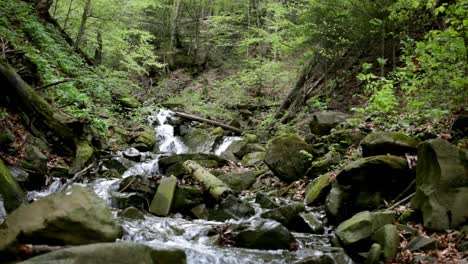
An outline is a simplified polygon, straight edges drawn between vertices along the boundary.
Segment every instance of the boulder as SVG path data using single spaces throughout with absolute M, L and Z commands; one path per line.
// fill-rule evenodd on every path
M 275 138 L 268 143 L 267 150 L 264 161 L 277 177 L 286 182 L 291 182 L 302 178 L 305 174 L 311 163 L 308 157 L 301 152 L 305 151 L 313 155 L 313 147 L 305 142 L 295 134 L 286 134 Z
M 226 149 L 222 154 L 222 156 L 228 160 L 237 161 L 243 157 L 239 154 L 241 150 L 246 144 L 246 143 L 240 140 L 236 140 L 238 141 L 233 141 Z
M 309 185 L 306 189 L 305 199 L 304 203 L 307 205 L 312 204 L 316 204 L 324 201 L 331 188 L 332 183 L 333 179 L 333 174 L 331 173 L 326 173 L 314 179 Z
M 172 211 L 178 211 L 189 210 L 195 206 L 204 202 L 204 196 L 203 192 L 200 187 L 192 186 L 181 186 L 179 185 L 176 189 L 173 200 L 172 207 Z
M 262 164 L 266 153 L 264 152 L 253 152 L 245 155 L 243 157 L 241 161 L 241 163 L 244 167 L 259 166 Z
M 395 258 L 398 252 L 400 242 L 399 233 L 396 226 L 391 224 L 386 224 L 377 230 L 372 236 L 371 240 L 377 242 L 381 247 L 384 259 L 387 262 Z
M 257 192 L 256 194 L 255 203 L 259 204 L 262 207 L 260 208 L 268 209 L 272 209 L 277 208 L 280 206 L 272 200 L 269 196 L 262 192 Z
M 5 250 L 17 243 L 27 244 L 29 243 L 55 245 L 56 244 L 76 245 L 99 242 L 108 242 L 113 241 L 120 236 L 121 230 L 114 219 L 110 209 L 104 201 L 91 191 L 81 186 L 75 186 L 61 193 L 54 193 L 31 204 L 23 205 L 11 213 L 2 225 L 0 229 L 0 237 L 5 238 L 0 241 L 0 252 Z
M 208 153 L 212 151 L 216 143 L 218 143 L 223 136 L 223 132 L 222 128 L 216 128 L 211 131 L 208 131 L 204 129 L 199 128 L 195 128 L 188 131 L 190 132 L 183 136 L 183 141 L 188 148 L 189 152 L 198 153 Z
M 71 264 L 82 263 L 105 264 L 125 264 L 129 263 L 148 264 L 186 264 L 186 256 L 184 251 L 180 249 L 157 249 L 141 244 L 125 242 L 118 243 L 103 243 L 72 247 L 63 249 L 35 257 L 20 263 L 25 264 Z
M 4 207 L 6 212 L 10 212 L 16 209 L 22 204 L 26 202 L 26 196 L 14 177 L 12 176 L 10 172 L 1 159 L 0 160 L 0 194 L 2 197 Z
M 122 152 L 123 156 L 128 159 L 133 161 L 138 162 L 142 161 L 142 157 L 141 153 L 137 149 L 132 147 Z
M 137 150 L 142 151 L 152 151 L 154 148 L 156 144 L 156 137 L 155 132 L 151 129 L 147 128 L 137 132 L 133 135 L 132 144 Z
M 365 137 L 361 142 L 362 152 L 364 157 L 389 154 L 397 156 L 403 156 L 406 154 L 416 154 L 417 150 L 417 146 L 420 142 L 416 139 L 405 134 L 400 132 L 373 132 Z
M 365 261 L 364 264 L 380 264 L 381 248 L 381 246 L 377 243 L 373 243 L 368 253 Z
M 256 180 L 256 175 L 254 171 L 248 171 L 240 173 L 235 173 L 233 172 L 225 174 L 218 176 L 218 178 L 222 180 L 224 182 L 233 190 L 237 191 L 241 191 L 249 189 Z
M 115 170 L 120 174 L 122 174 L 131 167 L 137 163 L 123 157 L 114 157 L 110 159 L 104 161 L 103 164 L 108 170 Z
M 147 197 L 144 195 L 140 193 L 134 192 L 113 192 L 112 195 L 112 206 L 120 209 L 124 209 L 128 207 L 134 207 L 142 209 L 146 208 L 147 204 Z
M 154 197 L 149 208 L 149 211 L 154 214 L 160 216 L 167 216 L 171 208 L 172 203 L 175 191 L 177 184 L 177 178 L 173 176 L 169 176 L 171 177 L 166 177 L 161 179 L 160 184 Z
M 336 181 L 327 197 L 326 208 L 328 216 L 331 221 L 339 222 L 350 217 L 356 213 L 365 210 L 373 210 L 379 207 L 385 200 L 389 201 L 395 198 L 413 181 L 414 177 L 408 166 L 406 159 L 399 157 L 388 155 L 379 155 L 360 159 L 352 162 L 344 167 L 336 176 Z
M 305 210 L 305 207 L 303 203 L 293 203 L 291 204 L 285 205 L 265 212 L 261 214 L 262 218 L 270 219 L 274 220 L 291 229 L 297 230 L 301 229 L 304 225 L 298 225 L 298 223 L 304 223 L 300 218 L 299 214 Z
M 437 230 L 444 230 L 458 227 L 467 221 L 468 217 L 468 210 L 466 210 L 466 201 L 468 201 L 468 151 L 462 150 L 455 147 L 446 141 L 441 139 L 433 139 L 421 143 L 418 147 L 418 162 L 416 172 L 416 194 L 411 202 L 414 207 L 422 212 L 424 226 L 430 229 Z
M 151 193 L 151 194 L 155 192 L 152 190 L 156 188 L 156 184 L 148 178 L 143 176 L 137 175 L 133 175 L 125 178 L 119 183 L 119 186 L 118 191 L 121 192 L 139 192 L 147 194 Z
M 234 154 L 238 159 L 242 159 L 243 157 L 249 153 L 256 152 L 265 152 L 266 150 L 266 149 L 262 144 L 252 143 L 244 143 L 240 149 L 236 152 Z M 245 141 L 240 141 L 243 142 Z
M 280 249 L 292 249 L 293 244 L 296 242 L 294 236 L 289 231 L 289 230 L 276 221 L 261 219 L 256 219 L 241 223 L 231 227 L 232 241 L 234 241 L 234 245 L 238 247 L 257 249 L 275 250 Z
M 336 127 L 339 124 L 343 122 L 350 117 L 349 115 L 341 112 L 333 111 L 324 111 L 320 112 L 312 113 L 312 120 L 309 124 L 310 131 L 314 134 L 319 136 L 323 136 L 328 134 L 332 128 Z
M 307 175 L 312 177 L 310 178 L 315 178 L 318 176 L 331 170 L 332 166 L 339 164 L 341 160 L 341 156 L 338 152 L 334 151 L 330 151 L 323 156 L 316 160 L 312 162 L 311 167 L 307 170 Z
M 251 216 L 255 214 L 255 210 L 249 203 L 242 200 L 233 195 L 229 195 L 225 198 L 224 198 L 220 204 L 216 205 L 214 209 L 208 209 L 209 213 L 209 220 L 224 221 L 231 219 L 237 219 L 246 218 Z
M 420 237 L 416 237 L 411 240 L 410 241 L 405 248 L 405 250 L 413 251 L 424 250 L 432 250 L 437 249 L 437 247 L 438 241 L 434 239 L 427 236 L 418 236 Z
M 324 230 L 324 226 L 322 222 L 319 220 L 315 214 L 311 212 L 307 213 L 303 212 L 299 214 L 300 217 L 306 225 L 306 226 L 303 230 L 310 233 L 317 234 L 323 234 Z

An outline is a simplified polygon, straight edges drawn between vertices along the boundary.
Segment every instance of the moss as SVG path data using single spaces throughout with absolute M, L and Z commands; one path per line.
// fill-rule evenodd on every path
M 145 129 L 145 130 L 138 132 L 135 137 L 134 142 L 135 143 L 144 145 L 145 150 L 151 150 L 153 149 L 155 144 L 156 144 L 156 137 L 154 131 L 150 129 Z
M 93 156 L 94 150 L 89 144 L 87 141 L 83 140 L 77 144 L 75 158 L 69 172 L 70 174 L 74 174 L 83 169 L 86 164 L 91 158 Z
M 25 194 L 19 185 L 13 177 L 8 169 L 4 164 L 2 160 L 0 160 L 0 193 L 3 198 L 5 208 L 7 212 L 11 212 L 22 204 L 25 200 Z
M 314 179 L 308 188 L 305 199 L 305 204 L 309 204 L 316 203 L 318 202 L 320 198 L 324 198 L 331 188 L 332 178 L 332 173 L 326 173 Z

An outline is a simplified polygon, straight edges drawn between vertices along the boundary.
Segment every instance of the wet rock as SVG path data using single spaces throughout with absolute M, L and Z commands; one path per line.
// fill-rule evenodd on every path
M 394 156 L 385 155 L 363 158 L 352 162 L 346 166 L 336 175 L 336 182 L 333 186 L 331 191 L 327 197 L 326 208 L 328 217 L 332 221 L 338 222 L 350 217 L 356 213 L 365 210 L 373 210 L 379 207 L 385 200 L 389 201 L 395 198 L 411 183 L 414 178 L 413 174 L 409 169 L 406 159 Z
M 291 249 L 293 244 L 295 243 L 295 239 L 289 230 L 276 221 L 261 219 L 255 219 L 250 221 L 241 223 L 233 227 L 231 231 L 232 236 L 235 246 L 240 247 L 271 250 L 282 249 Z
M 243 137 L 243 141 L 247 143 L 258 143 L 259 141 L 259 139 L 257 135 L 249 133 L 245 133 L 241 136 Z
M 306 143 L 296 135 L 291 134 L 287 134 L 275 138 L 268 143 L 267 150 L 264 161 L 277 177 L 286 182 L 291 182 L 302 178 L 305 174 L 311 163 L 311 162 L 307 156 L 301 153 L 303 151 L 313 154 L 314 152 L 312 146 Z
M 331 111 L 324 111 L 318 112 L 313 114 L 313 120 L 309 124 L 310 132 L 316 135 L 323 136 L 328 134 L 332 128 L 336 127 L 340 123 L 344 122 L 344 121 L 351 116 L 341 112 Z
M 254 171 L 245 171 L 247 172 L 237 173 L 233 173 L 233 172 L 218 176 L 218 178 L 222 180 L 224 182 L 233 190 L 237 191 L 241 191 L 249 189 L 256 180 L 256 175 Z
M 123 179 L 119 184 L 119 188 L 118 189 L 119 192 L 135 192 L 150 193 L 154 193 L 153 189 L 156 187 L 156 184 L 148 178 L 143 176 L 137 175 L 133 175 Z
M 237 158 L 242 160 L 242 158 L 246 155 L 250 153 L 257 152 L 265 152 L 266 150 L 266 149 L 263 145 L 254 143 L 245 143 L 240 149 L 240 150 L 234 153 Z M 243 140 L 242 142 L 244 142 Z
M 216 205 L 214 209 L 209 209 L 209 220 L 224 221 L 231 219 L 237 219 L 246 218 L 251 216 L 255 214 L 254 208 L 248 203 L 240 199 L 233 195 L 229 195 L 223 199 L 219 205 Z
M 155 249 L 141 244 L 125 242 L 120 242 L 118 243 L 109 243 L 93 244 L 68 248 L 63 249 L 35 257 L 20 263 L 25 264 L 42 264 L 46 263 L 53 264 L 70 264 L 83 263 L 106 264 L 112 263 L 119 264 L 129 263 L 150 264 L 186 264 L 186 256 L 184 251 L 180 249 Z
M 373 132 L 365 137 L 361 143 L 362 151 L 364 157 L 389 154 L 397 156 L 404 156 L 406 153 L 411 154 L 416 154 L 417 146 L 420 142 L 416 139 L 406 135 L 400 132 Z
M 239 154 L 241 150 L 246 144 L 245 142 L 238 140 L 240 141 L 233 141 L 224 152 L 223 154 L 222 152 L 222 156 L 228 160 L 235 161 L 239 161 L 237 160 L 242 159 L 243 155 Z
M 199 219 L 208 219 L 209 215 L 209 213 L 208 209 L 205 204 L 200 204 L 191 209 L 192 214 Z
M 338 264 L 342 262 L 336 261 L 332 258 L 334 257 L 324 254 L 319 254 L 321 255 L 308 256 L 301 260 L 293 263 L 296 264 Z
M 193 186 L 181 186 L 179 185 L 176 189 L 173 200 L 172 207 L 172 211 L 180 211 L 189 210 L 195 206 L 204 202 L 203 195 L 204 197 L 203 191 L 199 187 Z
M 241 163 L 244 167 L 259 166 L 262 164 L 266 153 L 264 152 L 251 152 L 253 153 L 249 153 L 243 156 Z
M 387 224 L 378 229 L 372 236 L 371 240 L 377 242 L 381 246 L 383 257 L 385 261 L 389 261 L 395 258 L 398 252 L 400 241 L 399 234 L 396 226 L 391 224 Z
M 0 194 L 2 197 L 4 207 L 7 212 L 11 212 L 17 208 L 26 201 L 26 196 L 22 189 L 10 172 L 1 159 L 0 160 Z
M 147 129 L 149 128 L 137 132 L 133 135 L 132 144 L 137 150 L 142 151 L 153 151 L 154 148 L 156 143 L 156 139 L 155 132 L 151 129 Z
M 136 162 L 140 162 L 142 158 L 142 156 L 140 152 L 135 148 L 130 148 L 122 152 L 123 156 L 128 159 Z
M 326 173 L 314 179 L 306 189 L 305 199 L 304 203 L 307 205 L 312 204 L 316 204 L 324 201 L 331 188 L 333 178 L 333 174 L 331 173 Z
M 315 234 L 323 234 L 324 230 L 324 226 L 322 222 L 319 220 L 317 218 L 314 214 L 310 212 L 308 213 L 303 212 L 299 214 L 300 218 L 302 219 L 307 226 L 303 229 L 307 232 Z
M 173 176 L 165 177 L 165 178 L 161 179 L 160 184 L 150 206 L 149 211 L 154 214 L 160 216 L 167 216 L 171 208 L 176 186 L 177 186 L 177 178 Z
M 462 150 L 453 146 L 445 140 L 437 139 L 422 142 L 418 147 L 418 160 L 416 176 L 416 195 L 411 201 L 413 206 L 421 211 L 423 216 L 424 226 L 430 229 L 439 230 L 443 230 L 455 228 L 466 222 L 468 218 L 468 210 L 466 210 L 466 201 L 468 201 L 468 151 Z
M 5 238 L 0 241 L 0 252 L 18 243 L 28 244 L 29 243 L 53 245 L 75 245 L 99 242 L 104 242 L 113 241 L 120 236 L 120 229 L 113 217 L 110 208 L 97 195 L 85 188 L 80 186 L 75 186 L 70 189 L 60 193 L 54 193 L 31 204 L 23 205 L 11 213 L 0 229 L 0 237 Z
M 364 264 L 379 264 L 380 262 L 381 250 L 381 246 L 377 243 L 373 243 L 368 253 L 365 261 Z
M 257 203 L 262 207 L 260 208 L 268 209 L 272 209 L 277 208 L 280 206 L 274 202 L 269 196 L 262 192 L 257 192 L 256 194 L 255 203 Z
M 391 224 L 395 216 L 395 212 L 388 210 L 374 212 L 364 211 L 359 213 L 355 215 L 351 218 L 345 221 L 338 226 L 336 230 L 336 234 L 342 243 L 346 246 L 354 244 L 363 240 L 370 239 L 374 232 L 381 228 L 383 226 L 387 224 Z
M 132 206 L 127 208 L 126 208 L 118 213 L 118 216 L 123 217 L 130 219 L 144 219 L 144 213 Z
M 4 204 L 3 196 L 0 193 L 0 224 L 3 223 L 3 222 L 6 218 L 7 217 L 7 213 L 5 209 Z
M 178 154 L 159 158 L 158 164 L 159 162 L 159 167 L 164 174 L 169 167 L 178 163 L 182 163 L 188 160 L 194 161 L 205 167 L 217 167 L 225 164 L 228 162 L 225 159 L 213 154 L 201 153 L 187 153 L 183 154 Z
M 147 201 L 147 197 L 140 193 L 132 192 L 127 192 L 123 193 L 117 192 L 113 192 L 112 195 L 112 206 L 118 208 L 122 209 L 133 206 L 133 207 L 142 208 L 140 209 L 146 208 Z
M 120 173 L 115 169 L 107 169 L 109 170 L 105 170 L 101 175 L 102 175 L 102 178 L 122 178 L 122 174 Z
M 188 148 L 190 152 L 196 152 L 207 153 L 212 151 L 216 143 L 222 138 L 223 132 L 222 128 L 216 128 L 211 131 L 210 132 L 204 129 L 199 128 L 195 128 L 190 130 L 188 134 L 184 135 L 183 141 Z
M 114 169 L 115 170 L 119 173 L 122 174 L 136 163 L 132 161 L 122 157 L 115 157 L 104 161 L 103 164 L 106 168 L 110 170 Z
M 272 209 L 261 214 L 261 218 L 271 219 L 276 221 L 289 228 L 296 230 L 303 228 L 297 225 L 299 223 L 303 223 L 300 218 L 299 213 L 304 212 L 305 208 L 304 204 L 300 203 L 294 203 L 292 204 L 286 205 L 278 207 L 279 208 Z
M 315 178 L 320 175 L 329 171 L 332 167 L 333 166 L 339 164 L 341 160 L 341 156 L 338 152 L 334 151 L 331 151 L 321 157 L 317 160 L 312 162 L 311 167 L 308 169 L 307 174 L 311 176 L 313 178 Z
M 172 175 L 178 178 L 182 178 L 183 176 L 187 174 L 187 173 L 184 166 L 183 167 L 183 163 L 177 163 L 167 168 L 167 169 L 165 173 L 167 175 Z M 209 164 L 206 163 L 208 162 L 205 162 L 206 167 L 215 167 L 217 166 L 217 162 L 215 161 L 213 161 L 213 165 Z
M 422 250 L 432 250 L 437 248 L 437 240 L 431 238 L 426 236 L 419 236 L 421 237 L 416 237 L 411 240 L 406 247 L 405 250 L 413 251 Z

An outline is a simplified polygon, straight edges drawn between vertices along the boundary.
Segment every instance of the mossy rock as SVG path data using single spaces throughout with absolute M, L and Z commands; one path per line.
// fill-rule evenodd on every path
M 22 204 L 26 202 L 26 195 L 17 182 L 12 176 L 10 172 L 3 162 L 4 161 L 0 160 L 0 194 L 2 197 L 3 202 L 6 212 L 10 212 L 17 208 Z
M 69 171 L 69 174 L 74 174 L 78 172 L 83 169 L 90 160 L 92 157 L 94 153 L 94 149 L 91 147 L 87 141 L 83 140 L 77 144 L 77 148 L 76 150 L 75 157 Z
M 364 158 L 365 157 L 390 154 L 397 156 L 404 156 L 406 153 L 411 154 L 416 154 L 417 146 L 420 142 L 416 139 L 405 134 L 400 132 L 373 132 L 365 137 L 361 143 Z
M 302 153 L 304 151 L 314 155 L 314 150 L 312 146 L 306 143 L 298 136 L 294 134 L 286 134 L 275 138 L 270 141 L 267 146 L 267 150 L 264 161 L 273 173 L 283 181 L 290 182 L 297 180 L 305 176 L 307 170 L 310 166 L 311 162 L 307 156 Z
M 158 162 L 160 169 L 162 173 L 167 173 L 172 166 L 177 165 L 171 169 L 172 173 L 176 173 L 173 175 L 176 176 L 182 173 L 180 169 L 180 165 L 176 164 L 181 164 L 187 160 L 191 160 L 195 161 L 205 168 L 216 168 L 226 164 L 227 160 L 223 158 L 213 154 L 201 153 L 186 153 L 182 154 L 177 154 L 160 158 Z
M 245 155 L 244 156 L 242 159 L 241 164 L 245 167 L 256 166 L 260 166 L 263 162 L 264 158 L 266 154 L 265 152 L 253 152 Z
M 381 246 L 383 257 L 386 262 L 391 260 L 396 257 L 399 247 L 400 242 L 399 233 L 396 226 L 392 224 L 386 224 L 380 228 L 372 235 L 371 240 L 377 242 Z
M 155 132 L 151 129 L 147 128 L 142 131 L 136 132 L 134 136 L 133 143 L 134 147 L 140 151 L 152 151 L 154 148 L 156 143 L 156 139 Z
M 308 169 L 307 174 L 311 176 L 312 176 L 312 178 L 318 177 L 317 176 L 327 172 L 332 168 L 332 166 L 339 164 L 342 158 L 340 154 L 335 151 L 331 151 L 326 154 L 318 159 L 312 162 L 312 166 Z
M 321 136 L 327 135 L 330 131 L 330 130 L 350 117 L 349 115 L 341 112 L 333 111 L 323 111 L 321 112 L 317 112 L 312 115 L 312 120 L 309 124 L 309 126 L 311 133 Z
M 174 196 L 171 210 L 175 212 L 186 211 L 190 211 L 190 209 L 204 202 L 204 194 L 201 188 L 194 186 L 177 186 Z
M 256 179 L 256 175 L 254 171 L 246 171 L 248 172 L 237 173 L 233 173 L 233 172 L 225 174 L 218 176 L 218 178 L 222 180 L 224 182 L 233 190 L 237 191 L 241 191 L 249 189 L 255 181 Z
M 201 153 L 208 153 L 212 151 L 216 143 L 222 138 L 224 131 L 220 127 L 209 131 L 205 129 L 199 128 L 194 128 L 189 131 L 188 134 L 184 135 L 183 140 L 184 144 L 189 148 L 189 152 L 196 153 L 200 152 Z
M 426 228 L 443 231 L 442 230 L 457 228 L 468 220 L 468 211 L 466 205 L 466 201 L 468 201 L 468 151 L 460 149 L 441 139 L 436 139 L 423 142 L 418 147 L 418 160 L 416 176 L 416 194 L 412 200 L 412 206 L 422 212 L 424 225 Z
M 132 109 L 139 108 L 141 105 L 141 103 L 135 98 L 130 95 L 122 93 L 117 93 L 113 94 L 113 99 L 116 102 L 125 109 Z
M 329 191 L 330 191 L 333 179 L 333 174 L 331 173 L 326 173 L 314 179 L 306 189 L 305 200 L 304 202 L 306 205 L 315 204 L 319 203 L 324 201 Z
M 144 219 L 144 213 L 139 210 L 135 207 L 131 206 L 131 207 L 126 208 L 122 211 L 120 211 L 117 215 L 120 217 L 122 217 L 135 220 L 142 219 Z
M 304 204 L 300 203 L 294 203 L 282 206 L 272 209 L 261 214 L 261 218 L 271 219 L 279 222 L 285 226 L 291 229 L 301 231 L 296 228 L 299 228 L 296 221 L 300 218 L 299 214 L 305 210 Z

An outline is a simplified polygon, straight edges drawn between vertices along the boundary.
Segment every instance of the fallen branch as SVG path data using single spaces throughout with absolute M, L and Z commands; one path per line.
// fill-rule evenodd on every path
M 50 87 L 55 86 L 60 84 L 70 82 L 74 80 L 70 79 L 66 79 L 64 80 L 63 80 L 51 83 L 40 87 L 36 89 L 36 91 L 40 91 Z
M 238 134 L 242 134 L 243 131 L 241 129 L 231 126 L 215 121 L 208 119 L 192 115 L 184 113 L 179 112 L 175 112 L 175 115 L 180 117 L 186 119 L 194 121 L 202 122 L 217 126 L 221 127 L 224 129 L 234 132 Z
M 185 162 L 184 161 L 183 165 L 187 172 L 191 175 L 197 180 L 202 183 L 202 184 L 209 192 L 212 197 L 217 200 L 221 200 L 223 198 L 228 194 L 233 191 L 221 180 L 212 174 L 196 162 L 189 160 Z
M 411 198 L 415 195 L 415 192 L 405 198 L 394 204 L 391 207 L 387 208 L 390 210 L 394 208 L 402 203 L 403 203 Z
M 93 167 L 94 163 L 91 164 L 80 171 L 74 174 L 73 178 L 67 181 L 59 190 L 59 192 L 66 190 L 67 188 L 79 178 L 84 175 L 87 171 Z

